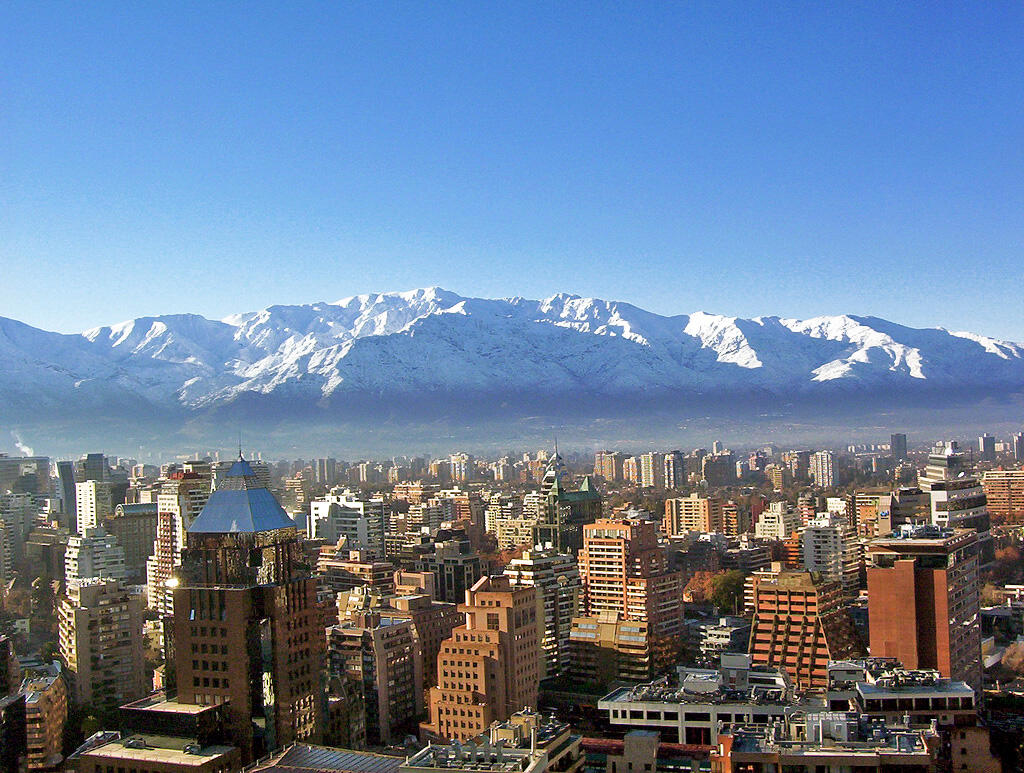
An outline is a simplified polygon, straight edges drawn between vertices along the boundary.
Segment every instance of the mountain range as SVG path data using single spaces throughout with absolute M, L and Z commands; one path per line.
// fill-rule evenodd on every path
M 0 317 L 0 421 L 12 426 L 104 419 L 127 424 L 231 423 L 429 421 L 441 416 L 518 418 L 541 415 L 560 421 L 591 420 L 654 412 L 663 414 L 761 412 L 787 407 L 832 414 L 853 406 L 919 405 L 928 400 L 937 408 L 1019 395 L 1024 389 L 1024 346 L 975 333 L 909 327 L 875 317 L 844 315 L 796 319 L 770 316 L 745 319 L 700 312 L 664 317 L 627 303 L 560 294 L 542 300 L 470 298 L 435 287 L 404 292 L 361 295 L 330 303 L 271 307 L 215 320 L 191 314 L 144 317 L 75 334 L 49 332 Z

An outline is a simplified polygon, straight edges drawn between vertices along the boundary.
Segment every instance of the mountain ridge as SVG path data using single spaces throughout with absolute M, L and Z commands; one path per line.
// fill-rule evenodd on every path
M 369 420 L 398 400 L 412 414 L 421 396 L 426 417 L 438 410 L 457 410 L 459 401 L 515 405 L 528 412 L 533 405 L 556 405 L 571 418 L 574 400 L 596 412 L 620 410 L 622 401 L 657 407 L 719 398 L 763 404 L 830 399 L 886 400 L 894 395 L 955 393 L 959 399 L 1017 393 L 1024 389 L 1024 345 L 971 332 L 909 327 L 877 317 L 842 314 L 801 319 L 773 316 L 746 318 L 702 312 L 664 316 L 625 302 L 560 293 L 541 300 L 468 298 L 438 286 L 398 292 L 355 295 L 332 302 L 271 306 L 214 320 L 195 314 L 145 316 L 72 334 L 52 333 L 0 316 L 0 354 L 6 366 L 0 374 L 1 420 L 17 422 L 33 416 L 69 418 L 83 411 L 124 418 L 140 411 L 188 417 L 245 404 L 247 412 L 277 416 L 286 408 L 313 415 L 358 409 Z

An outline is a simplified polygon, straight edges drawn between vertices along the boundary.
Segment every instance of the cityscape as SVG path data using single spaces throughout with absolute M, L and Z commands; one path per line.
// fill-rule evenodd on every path
M 556 446 L 493 458 L 458 452 L 439 457 L 268 460 L 242 449 L 185 455 L 157 466 L 97 451 L 67 460 L 25 455 L 0 455 L 0 647 L 3 657 L 0 741 L 6 771 L 175 771 L 429 769 L 564 771 L 628 766 L 691 771 L 828 763 L 845 769 L 1010 770 L 1020 764 L 1024 698 L 1024 434 L 926 442 L 896 431 L 884 441 L 832 449 L 728 448 L 719 440 L 695 450 L 563 452 Z
M 546 2 L 531 0 L 163 2 L 6 0 L 0 13 L 0 773 L 1024 773 L 1024 3 Z

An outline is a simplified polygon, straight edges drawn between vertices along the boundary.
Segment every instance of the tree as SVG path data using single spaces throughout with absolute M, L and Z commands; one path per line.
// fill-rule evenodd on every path
M 731 570 L 717 576 L 712 581 L 712 588 L 711 601 L 722 611 L 734 614 L 738 613 L 743 599 L 745 580 L 745 575 L 737 570 Z

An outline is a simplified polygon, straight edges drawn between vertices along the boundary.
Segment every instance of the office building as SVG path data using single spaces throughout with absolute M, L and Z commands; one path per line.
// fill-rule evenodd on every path
M 180 568 L 174 573 L 178 584 L 173 590 L 173 679 L 179 703 L 193 707 L 226 704 L 226 728 L 233 742 L 240 747 L 242 761 L 247 765 L 279 746 L 299 741 L 316 742 L 322 735 L 324 705 L 321 678 L 325 641 L 317 600 L 316 584 L 305 564 L 296 526 L 246 461 L 237 460 L 187 530 Z
M 1014 461 L 1019 462 L 1024 462 L 1024 432 L 1017 432 L 1012 435 L 1011 440 L 1011 450 Z
M 986 462 L 994 462 L 996 458 L 996 442 L 994 436 L 988 433 L 985 433 L 978 438 L 979 460 Z
M 977 539 L 974 531 L 905 527 L 900 533 L 871 542 L 867 548 L 870 645 L 872 656 L 896 658 L 910 669 L 935 669 L 948 678 L 964 681 L 976 690 L 981 688 L 981 647 Z
M 434 573 L 438 600 L 454 603 L 464 603 L 466 591 L 484 574 L 483 564 L 480 556 L 472 547 L 468 539 L 463 538 L 440 541 L 434 544 L 431 551 L 420 556 L 416 563 L 416 571 Z
M 567 490 L 564 485 L 564 467 L 560 456 L 556 453 L 548 463 L 541 484 L 542 506 L 537 524 L 534 529 L 534 545 L 546 548 L 550 547 L 561 553 L 576 553 L 582 545 L 584 526 L 595 521 L 602 513 L 601 497 L 590 477 L 585 477 L 578 490 Z
M 359 587 L 373 588 L 383 595 L 388 595 L 393 592 L 395 566 L 389 562 L 374 559 L 369 551 L 351 550 L 344 547 L 344 538 L 339 545 L 322 547 L 317 562 L 317 576 L 320 586 L 328 590 L 333 594 Z
M 906 434 L 900 433 L 892 433 L 890 440 L 890 449 L 892 458 L 894 462 L 898 462 L 905 461 L 908 457 L 908 453 L 907 438 Z
M 505 570 L 505 574 L 514 586 L 534 587 L 537 592 L 538 612 L 538 626 L 540 633 L 541 668 L 540 679 L 561 675 L 567 670 L 570 657 L 569 640 L 573 619 L 579 615 L 582 591 L 582 583 L 575 557 L 550 550 L 531 550 L 524 552 L 522 556 L 511 560 Z
M 842 607 L 843 593 L 839 583 L 817 580 L 810 572 L 789 570 L 773 566 L 772 571 L 753 574 L 752 587 L 754 616 L 749 650 L 754 664 L 785 670 L 798 688 L 803 690 L 825 687 L 827 680 L 828 661 L 853 657 L 860 648 L 852 623 Z
M 109 534 L 115 537 L 125 553 L 125 570 L 128 581 L 132 583 L 144 583 L 146 579 L 146 562 L 153 553 L 155 541 L 157 537 L 158 507 L 156 502 L 146 503 L 120 504 L 115 507 L 113 517 L 106 521 L 104 527 Z
M 66 593 L 59 605 L 59 651 L 76 705 L 91 704 L 101 709 L 109 710 L 142 696 L 148 691 L 144 676 L 143 641 L 143 600 L 130 593 L 119 580 L 91 578 L 68 582 Z
M 430 737 L 464 741 L 475 737 L 486 730 L 492 722 L 504 720 L 523 708 L 536 708 L 540 665 L 537 648 L 538 632 L 536 589 L 532 587 L 514 587 L 506 576 L 485 577 L 480 578 L 466 593 L 465 602 L 458 607 L 465 615 L 465 623 L 454 629 L 452 636 L 443 643 L 438 658 L 438 685 L 430 690 L 429 704 L 430 720 L 422 725 L 423 734 Z

